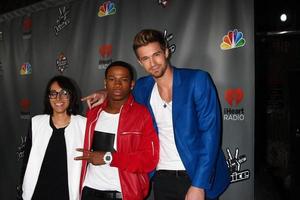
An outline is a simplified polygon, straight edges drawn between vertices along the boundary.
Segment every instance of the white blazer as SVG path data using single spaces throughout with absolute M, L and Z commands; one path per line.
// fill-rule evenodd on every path
M 31 199 L 36 186 L 40 171 L 43 160 L 49 141 L 53 131 L 49 124 L 50 120 L 50 115 L 38 115 L 32 118 L 32 145 L 24 177 L 22 188 L 23 192 L 22 196 L 24 200 L 29 200 Z M 74 149 L 79 148 L 83 148 L 85 130 L 86 122 L 86 118 L 79 115 L 71 115 L 71 120 L 69 125 L 65 129 L 65 137 L 67 157 L 68 182 L 69 194 L 70 200 L 79 200 L 79 188 L 81 168 L 82 162 L 74 160 L 74 157 L 79 156 L 82 154 Z

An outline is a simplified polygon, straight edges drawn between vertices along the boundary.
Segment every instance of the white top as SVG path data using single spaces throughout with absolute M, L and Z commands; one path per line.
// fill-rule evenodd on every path
M 24 177 L 22 188 L 23 192 L 22 197 L 25 200 L 30 200 L 34 192 L 46 150 L 53 131 L 50 125 L 50 115 L 38 115 L 32 118 L 32 145 Z M 81 156 L 81 153 L 75 150 L 77 148 L 83 148 L 84 138 L 84 134 L 86 123 L 86 118 L 79 115 L 71 115 L 71 119 L 70 124 L 66 127 L 64 132 L 66 145 L 67 155 L 68 184 L 70 200 L 79 200 L 79 194 L 80 174 L 82 165 L 81 161 L 74 160 L 74 157 Z
M 159 140 L 160 144 L 160 156 L 158 164 L 156 169 L 159 170 L 163 169 L 168 170 L 186 170 L 179 156 L 176 146 L 174 136 L 172 117 L 172 102 L 166 103 L 168 102 L 163 101 L 160 96 L 156 82 L 152 91 L 150 102 L 155 118 L 156 124 L 157 122 Z
M 121 192 L 121 189 L 119 177 L 118 168 L 105 164 L 106 165 L 94 165 L 90 163 L 91 164 L 88 164 L 86 177 L 83 185 L 98 190 L 113 190 Z M 119 113 L 117 114 L 111 114 L 104 111 L 102 111 L 96 123 L 95 130 L 96 131 L 113 134 L 116 136 L 118 128 L 119 117 Z M 117 150 L 117 144 L 116 146 L 117 137 L 115 137 L 114 144 L 114 149 Z

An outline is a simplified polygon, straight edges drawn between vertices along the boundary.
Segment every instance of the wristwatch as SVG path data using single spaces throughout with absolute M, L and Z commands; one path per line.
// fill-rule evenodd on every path
M 103 159 L 105 163 L 106 164 L 110 164 L 111 163 L 113 158 L 111 152 L 106 152 L 103 157 Z

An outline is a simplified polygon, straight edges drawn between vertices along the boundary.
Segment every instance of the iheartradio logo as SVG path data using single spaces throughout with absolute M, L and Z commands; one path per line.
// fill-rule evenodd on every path
M 231 88 L 225 91 L 224 97 L 227 102 L 230 106 L 230 108 L 224 108 L 224 114 L 223 119 L 225 120 L 238 121 L 242 121 L 245 119 L 245 115 L 244 108 L 238 108 L 236 107 L 240 104 L 244 97 L 244 93 L 242 89 L 240 88 L 233 89 Z
M 112 55 L 112 45 L 110 44 L 106 44 L 99 47 L 99 53 L 102 58 L 104 58 L 111 57 Z
M 21 109 L 24 111 L 28 111 L 30 106 L 30 101 L 27 99 L 22 99 L 20 102 Z
M 21 99 L 19 103 L 21 109 L 20 114 L 21 119 L 25 119 L 26 120 L 30 119 L 30 104 L 31 104 L 29 99 Z
M 100 59 L 98 65 L 98 69 L 106 69 L 108 65 L 112 62 L 112 48 L 113 48 L 111 44 L 105 44 L 100 46 L 98 52 L 99 50 Z
M 244 93 L 242 89 L 240 88 L 236 88 L 238 89 L 227 89 L 225 92 L 224 97 L 227 102 L 230 106 L 238 106 L 243 99 L 244 95 Z

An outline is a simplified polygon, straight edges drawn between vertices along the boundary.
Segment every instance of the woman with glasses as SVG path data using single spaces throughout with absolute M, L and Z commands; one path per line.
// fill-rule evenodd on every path
M 81 162 L 76 162 L 74 159 L 78 154 L 75 149 L 83 146 L 84 135 L 86 120 L 83 116 L 77 115 L 79 106 L 79 101 L 75 86 L 69 78 L 62 76 L 55 76 L 48 82 L 45 93 L 44 100 L 44 114 L 35 116 L 32 118 L 26 143 L 24 159 L 23 173 L 22 196 L 23 200 L 52 200 L 56 199 L 65 200 L 75 200 L 79 199 L 79 189 Z

